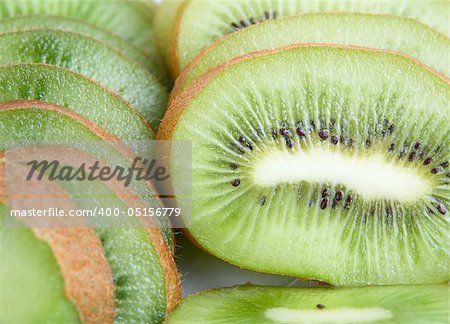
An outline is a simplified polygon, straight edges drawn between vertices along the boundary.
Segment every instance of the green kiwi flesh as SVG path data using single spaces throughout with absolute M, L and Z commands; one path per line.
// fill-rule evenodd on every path
M 448 285 L 416 286 L 368 287 L 335 289 L 329 288 L 308 288 L 268 287 L 247 285 L 230 288 L 211 290 L 187 297 L 167 319 L 167 324 L 188 323 L 284 323 L 308 323 L 312 324 L 329 323 L 347 324 L 352 323 L 436 323 L 446 323 L 449 316 L 448 301 L 449 289 Z
M 0 65 L 0 103 L 15 100 L 39 100 L 63 106 L 88 119 L 122 140 L 146 140 L 154 138 L 154 134 L 150 126 L 145 120 L 134 108 L 117 96 L 98 84 L 65 68 L 46 64 L 22 64 Z
M 168 81 L 168 73 L 159 59 L 155 60 L 155 58 L 147 55 L 132 44 L 113 33 L 75 18 L 44 15 L 32 15 L 28 16 L 22 16 L 0 20 L 0 33 L 24 30 L 44 29 L 61 30 L 70 31 L 94 38 L 126 56 L 133 61 L 139 64 L 165 84 L 170 85 Z
M 25 31 L 9 32 L 0 34 L 0 64 L 29 63 L 41 63 L 65 67 L 75 72 L 95 80 L 123 98 L 133 106 L 148 120 L 156 130 L 166 108 L 168 97 L 167 91 L 156 78 L 143 68 L 112 48 L 90 37 L 68 31 L 39 29 Z
M 122 323 L 132 321 L 161 322 L 166 312 L 166 281 L 160 258 L 151 239 L 147 230 L 131 223 L 137 219 L 126 218 L 121 220 L 123 227 L 117 226 L 113 228 L 97 227 L 96 232 L 100 240 L 113 275 L 115 298 L 115 322 Z M 80 122 L 66 115 L 59 112 L 41 108 L 17 108 L 0 112 L 0 137 L 2 141 L 1 152 L 13 148 L 5 145 L 19 141 L 51 141 L 60 140 L 73 141 L 74 145 L 78 141 L 101 141 L 102 139 L 95 133 Z M 96 203 L 95 197 L 107 197 L 113 194 L 106 186 L 97 182 L 89 183 L 84 183 L 69 182 L 63 186 L 69 192 L 79 208 L 90 207 Z M 88 205 L 83 205 L 87 201 L 86 196 L 92 197 Z M 113 207 L 125 209 L 117 200 L 118 205 Z M 156 207 L 161 206 L 147 199 Z M 112 154 L 107 157 L 116 159 Z M 53 276 L 49 280 L 55 280 Z M 114 163 L 114 159 L 109 162 Z M 26 123 L 20 122 L 26 120 Z
M 113 33 L 117 35 L 131 43 L 147 54 L 157 59 L 159 54 L 155 45 L 152 26 L 153 10 L 149 6 L 144 4 L 140 1 L 128 0 L 104 0 L 100 1 L 68 0 L 63 1 L 57 0 L 18 0 L 14 1 L 6 0 L 0 1 L 0 19 L 15 17 L 41 14 L 67 17 L 80 19 Z
M 0 202 L 0 258 L 1 262 L 0 273 L 0 306 L 2 310 L 0 314 L 0 322 L 5 323 L 79 323 L 77 311 L 74 306 L 65 295 L 63 279 L 58 265 L 48 245 L 44 242 L 39 240 L 30 229 L 23 227 L 14 227 L 5 224 L 5 220 L 10 211 Z
M 448 14 L 450 7 L 450 1 L 435 1 L 431 0 L 421 1 L 408 0 L 399 2 L 379 0 L 347 1 L 333 0 L 309 1 L 293 0 L 295 1 L 277 0 L 249 1 L 248 0 L 220 1 L 190 0 L 186 5 L 180 18 L 177 22 L 175 43 L 171 54 L 175 71 L 180 71 L 204 48 L 220 37 L 261 21 L 295 15 L 302 13 L 343 11 L 348 12 L 381 13 L 412 17 L 432 27 L 449 36 Z
M 192 141 L 192 217 L 185 218 L 190 235 L 198 244 L 214 255 L 240 267 L 263 272 L 315 279 L 338 285 L 438 283 L 449 280 L 448 264 L 450 260 L 449 221 L 449 144 L 450 86 L 448 82 L 419 63 L 401 55 L 372 50 L 327 46 L 294 46 L 260 53 L 235 60 L 217 68 L 195 83 L 173 101 L 159 129 L 158 138 Z M 180 181 L 174 172 L 172 179 L 175 196 Z M 178 201 L 182 211 L 185 203 Z
M 231 34 L 210 46 L 197 57 L 181 75 L 177 91 L 183 90 L 196 78 L 216 66 L 238 56 L 257 51 L 285 46 L 293 44 L 312 43 L 348 45 L 392 50 L 404 53 L 419 60 L 447 77 L 450 77 L 450 66 L 448 60 L 443 59 L 450 51 L 450 39 L 443 34 L 413 19 L 399 16 L 350 13 L 312 13 L 275 20 L 269 20 L 259 24 L 253 25 Z

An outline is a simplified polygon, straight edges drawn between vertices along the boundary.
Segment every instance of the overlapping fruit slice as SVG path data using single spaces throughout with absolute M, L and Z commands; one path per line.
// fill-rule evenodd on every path
M 229 262 L 252 270 L 321 280 L 338 285 L 436 283 L 449 280 L 448 265 L 450 252 L 449 231 L 449 114 L 450 86 L 448 82 L 422 65 L 403 56 L 380 51 L 328 46 L 294 46 L 289 48 L 258 53 L 234 60 L 216 68 L 193 84 L 171 104 L 158 133 L 159 138 L 178 140 L 192 140 L 193 149 L 192 164 L 192 217 L 186 216 L 189 233 L 196 242 L 213 254 Z M 174 173 L 173 188 L 176 195 L 180 181 Z

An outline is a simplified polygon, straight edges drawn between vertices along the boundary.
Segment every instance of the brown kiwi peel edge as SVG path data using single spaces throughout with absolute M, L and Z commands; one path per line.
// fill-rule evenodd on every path
M 83 322 L 90 323 L 113 323 L 114 317 L 114 306 L 115 302 L 112 272 L 106 259 L 102 245 L 94 229 L 88 228 L 31 228 L 38 238 L 47 242 L 52 250 L 61 269 L 65 284 L 66 294 L 75 304 Z M 166 291 L 166 313 L 172 311 L 181 299 L 181 280 L 172 253 L 169 249 L 158 227 L 146 227 L 149 237 L 158 255 L 165 275 Z M 116 149 L 126 157 L 130 157 L 130 151 L 118 139 L 85 118 L 57 105 L 40 101 L 22 100 L 17 100 L 0 104 L 0 111 L 19 109 L 31 109 L 36 108 L 45 109 L 63 114 L 79 122 L 103 140 L 111 141 Z M 4 159 L 5 152 L 0 152 L 0 202 L 6 203 Z M 55 183 L 49 183 L 54 191 L 60 193 L 65 191 Z M 115 186 L 111 185 L 111 189 L 115 191 Z M 121 199 L 127 202 L 121 195 Z M 83 236 L 83 240 L 78 239 Z M 88 283 L 85 278 L 89 278 Z

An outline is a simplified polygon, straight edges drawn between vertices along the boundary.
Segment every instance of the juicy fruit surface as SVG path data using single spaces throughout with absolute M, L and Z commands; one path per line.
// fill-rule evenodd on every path
M 166 282 L 160 259 L 146 229 L 137 227 L 136 219 L 126 218 L 120 218 L 114 228 L 96 228 L 97 234 L 101 240 L 104 252 L 112 271 L 115 290 L 115 320 L 119 323 L 132 320 L 159 321 L 164 318 L 166 307 Z M 13 141 L 22 140 L 36 140 L 40 141 L 69 140 L 77 141 L 88 140 L 99 140 L 98 136 L 82 124 L 61 113 L 44 109 L 15 109 L 5 111 L 0 113 L 0 138 Z M 110 197 L 115 194 L 104 185 L 98 182 L 88 183 L 67 182 L 64 186 L 79 208 L 92 208 L 97 204 L 102 206 L 101 197 Z M 118 204 L 114 207 L 126 210 L 125 206 L 119 200 L 111 200 Z M 160 207 L 155 201 L 151 201 L 154 207 Z M 1 151 L 10 147 L 0 147 Z M 19 123 L 24 120 L 28 121 L 25 123 Z M 86 199 L 87 195 L 92 199 Z
M 99 41 L 104 43 L 127 56 L 132 60 L 138 63 L 149 71 L 156 71 L 158 75 L 165 75 L 167 72 L 162 67 L 159 61 L 147 55 L 132 44 L 126 41 L 122 38 L 111 32 L 103 29 L 79 19 L 74 18 L 45 15 L 32 15 L 28 16 L 21 16 L 12 18 L 8 18 L 0 20 L 0 32 L 7 32 L 23 30 L 40 29 L 67 30 L 89 36 Z
M 153 14 L 151 9 L 139 1 L 127 0 L 104 0 L 100 1 L 68 0 L 64 1 L 56 0 L 20 0 L 16 1 L 2 0 L 0 3 L 0 19 L 29 15 L 40 14 L 63 16 L 80 19 L 102 28 L 120 36 L 153 57 L 158 58 L 157 48 L 154 44 L 152 25 L 152 20 Z
M 0 322 L 5 323 L 79 323 L 77 312 L 74 306 L 65 295 L 64 284 L 59 267 L 48 245 L 37 238 L 30 229 L 11 225 L 12 219 L 6 224 L 6 217 L 9 217 L 9 210 L 0 202 L 0 258 L 1 262 L 0 273 L 0 306 L 2 310 L 0 314 Z
M 124 101 L 99 85 L 65 68 L 40 64 L 15 64 L 0 66 L 0 102 L 23 99 L 44 101 L 63 106 L 88 119 L 122 140 L 148 140 L 154 137 L 153 132 L 141 115 Z
M 450 66 L 448 60 L 443 59 L 450 50 L 450 39 L 444 35 L 410 18 L 397 16 L 347 13 L 312 13 L 276 20 L 271 20 L 251 26 L 235 33 L 230 34 L 200 54 L 180 76 L 179 91 L 183 90 L 197 77 L 218 65 L 238 56 L 257 51 L 285 46 L 293 44 L 312 43 L 351 45 L 373 48 L 388 49 L 404 53 L 419 60 L 444 75 L 450 78 Z
M 91 38 L 77 33 L 49 30 L 38 30 L 11 32 L 0 34 L 0 64 L 27 63 L 44 63 L 64 67 L 95 80 L 123 98 L 137 109 L 156 129 L 164 113 L 168 97 L 167 91 L 154 76 L 150 74 L 143 68 L 112 48 Z
M 246 286 L 213 290 L 188 297 L 181 304 L 168 318 L 168 323 L 261 323 L 369 323 L 445 323 L 449 317 L 448 302 L 449 287 L 445 285 L 436 286 L 409 286 L 373 287 L 338 289 L 308 288 L 291 288 Z
M 399 1 L 367 0 L 341 1 L 337 0 L 319 1 L 296 1 L 277 0 L 249 1 L 245 0 L 227 1 L 215 1 L 191 0 L 187 5 L 179 21 L 175 48 L 176 52 L 172 54 L 180 70 L 184 67 L 204 48 L 220 37 L 258 22 L 270 19 L 275 19 L 286 16 L 290 16 L 301 13 L 334 11 L 380 13 L 392 14 L 412 17 L 435 28 L 442 33 L 449 34 L 447 13 L 450 9 L 450 3 L 446 1 Z
M 195 84 L 173 102 L 160 128 L 159 137 L 177 140 L 192 140 L 193 151 L 192 160 L 192 219 L 186 219 L 191 236 L 211 253 L 231 263 L 254 270 L 320 280 L 339 285 L 413 283 L 442 282 L 448 280 L 449 244 L 449 188 L 448 184 L 450 87 L 448 83 L 422 66 L 404 57 L 382 52 L 333 47 L 300 46 L 257 55 L 213 72 L 202 83 Z M 173 181 L 175 195 L 178 179 L 175 173 Z

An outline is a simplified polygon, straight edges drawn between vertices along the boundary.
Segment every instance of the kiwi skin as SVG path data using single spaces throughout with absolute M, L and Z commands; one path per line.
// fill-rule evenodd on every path
M 216 67 L 198 79 L 192 84 L 179 96 L 172 102 L 162 123 L 157 135 L 157 139 L 168 140 L 172 139 L 173 133 L 184 110 L 188 106 L 187 104 L 201 92 L 208 83 L 226 69 L 237 63 L 257 57 L 261 56 L 274 54 L 278 52 L 296 48 L 307 47 L 330 47 L 330 45 L 318 44 L 304 44 L 300 45 L 292 45 L 287 47 L 248 54 L 235 58 Z M 449 83 L 445 78 L 421 63 L 406 56 L 398 53 L 382 50 L 368 49 L 352 46 L 331 46 L 337 48 L 348 49 L 371 52 L 380 52 L 399 57 L 406 61 L 411 61 L 421 69 L 425 70 L 433 76 L 447 84 Z M 260 271 L 274 273 L 273 270 L 269 271 L 248 264 L 244 266 L 231 259 L 224 255 L 213 254 L 226 261 L 245 268 Z M 333 284 L 346 285 L 355 285 L 355 283 L 339 283 L 331 281 Z M 202 245 L 201 241 L 196 242 L 192 235 L 187 235 L 198 245 Z M 307 273 L 308 279 L 317 279 L 319 278 L 310 277 Z M 275 272 L 278 274 L 283 274 L 287 275 L 287 273 Z M 327 279 L 321 278 L 319 279 L 327 281 Z M 288 275 L 296 275 L 291 273 Z M 207 249 L 205 246 L 203 249 Z
M 61 268 L 66 285 L 66 292 L 69 298 L 73 299 L 80 313 L 82 319 L 89 323 L 112 322 L 114 315 L 114 287 L 111 270 L 104 254 L 103 246 L 94 230 L 71 228 L 67 229 L 39 228 L 33 230 L 38 237 L 46 241 L 52 249 Z M 179 275 L 171 253 L 163 237 L 159 228 L 151 227 L 146 230 L 160 260 L 164 273 L 166 285 L 166 308 L 169 313 L 178 303 L 181 298 L 181 287 Z M 130 154 L 128 149 L 121 145 L 116 138 L 103 129 L 97 126 L 85 118 L 59 106 L 41 101 L 33 101 L 19 100 L 0 104 L 0 112 L 18 109 L 44 109 L 64 115 L 82 124 L 101 139 L 106 141 L 115 141 L 118 149 L 126 156 Z M 5 179 L 0 176 L 0 199 L 5 203 Z M 83 271 L 76 271 L 73 265 L 83 266 Z M 0 174 L 3 174 L 4 163 L 0 167 Z M 86 281 L 85 275 L 89 280 L 89 284 Z

